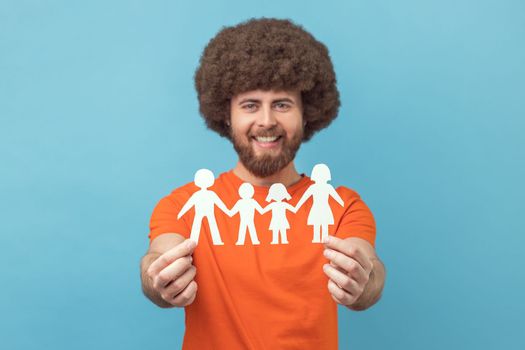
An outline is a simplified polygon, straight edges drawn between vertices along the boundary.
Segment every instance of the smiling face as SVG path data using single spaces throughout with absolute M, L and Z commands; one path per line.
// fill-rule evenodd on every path
M 255 90 L 236 95 L 230 101 L 231 121 L 231 138 L 235 149 L 239 155 L 240 160 L 251 173 L 259 177 L 266 177 L 274 174 L 290 163 L 294 158 L 303 138 L 303 114 L 301 95 L 299 91 L 271 91 Z

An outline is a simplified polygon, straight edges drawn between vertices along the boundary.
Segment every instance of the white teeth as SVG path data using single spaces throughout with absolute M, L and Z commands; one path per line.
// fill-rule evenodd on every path
M 273 142 L 277 140 L 278 138 L 278 136 L 274 136 L 272 137 L 256 137 L 256 139 L 258 142 L 262 142 L 264 143 L 269 142 Z

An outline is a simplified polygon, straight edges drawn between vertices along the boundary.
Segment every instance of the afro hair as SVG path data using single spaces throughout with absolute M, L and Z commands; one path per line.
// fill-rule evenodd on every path
M 230 131 L 227 122 L 230 117 L 230 99 L 237 94 L 253 90 L 300 90 L 303 106 L 303 119 L 306 123 L 304 128 L 303 141 L 307 141 L 318 131 L 328 126 L 337 115 L 340 104 L 334 69 L 326 46 L 317 40 L 300 26 L 287 19 L 262 18 L 258 19 L 253 18 L 232 27 L 223 27 L 215 37 L 210 40 L 204 50 L 194 77 L 198 96 L 200 113 L 204 117 L 207 127 L 230 139 Z

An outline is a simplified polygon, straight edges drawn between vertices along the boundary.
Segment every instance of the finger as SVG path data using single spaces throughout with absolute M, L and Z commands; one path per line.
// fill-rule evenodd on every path
M 372 263 L 365 253 L 355 244 L 347 240 L 341 239 L 337 237 L 333 236 L 329 236 L 326 240 L 325 245 L 326 248 L 330 248 L 334 250 L 342 253 L 356 260 L 362 266 L 364 270 L 368 272 L 372 270 Z
M 196 296 L 197 288 L 197 284 L 195 281 L 191 281 L 188 285 L 183 291 L 173 298 L 171 302 L 173 305 L 180 306 L 186 306 L 192 303 L 194 300 Z
M 361 294 L 363 289 L 358 283 L 347 275 L 339 271 L 328 264 L 326 264 L 322 267 L 325 273 L 329 278 L 331 280 L 338 286 L 347 292 L 354 296 L 357 296 Z
M 343 301 L 342 301 L 337 298 L 332 294 L 330 292 L 330 295 L 335 302 L 339 304 L 344 305 L 346 306 Z
M 192 265 L 192 260 L 193 260 L 191 256 L 180 257 L 153 277 L 153 286 L 158 289 L 162 288 L 166 288 L 171 282 L 175 280 L 189 269 Z
M 186 240 L 162 254 L 149 266 L 147 272 L 150 277 L 153 277 L 170 264 L 177 259 L 184 256 L 192 254 L 197 244 L 191 239 L 186 239 Z
M 168 296 L 172 298 L 174 297 L 185 289 L 191 281 L 195 278 L 197 270 L 195 266 L 190 266 L 182 275 L 171 282 L 165 289 L 162 293 L 164 293 Z
M 339 303 L 343 305 L 350 305 L 354 302 L 356 298 L 336 285 L 332 280 L 328 280 L 328 289 L 334 300 Z
M 343 273 L 346 273 L 346 271 L 341 267 L 334 263 L 333 261 L 329 260 L 329 264 L 335 268 Z
M 343 269 L 343 272 L 348 274 L 358 282 L 364 284 L 368 282 L 369 276 L 369 272 L 365 271 L 361 265 L 354 259 L 344 254 L 334 250 L 326 248 L 324 252 L 325 257 L 330 258 L 330 262 Z

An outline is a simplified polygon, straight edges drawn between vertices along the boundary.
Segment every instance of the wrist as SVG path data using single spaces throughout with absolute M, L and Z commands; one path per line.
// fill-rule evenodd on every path
M 353 304 L 346 306 L 350 309 L 354 311 L 362 311 L 370 307 L 376 303 L 380 298 L 383 286 L 384 280 L 384 274 L 381 261 L 375 257 L 370 259 L 372 260 L 374 265 L 370 273 L 369 278 L 362 293 L 358 298 Z
M 373 289 L 374 282 L 375 280 L 375 276 L 373 270 L 372 270 L 370 274 L 368 282 L 366 284 L 362 293 L 352 304 L 346 306 L 350 309 L 354 311 L 361 311 L 367 309 L 370 305 L 371 304 L 370 295 Z
M 142 291 L 145 296 L 158 306 L 162 308 L 173 308 L 174 306 L 164 300 L 160 294 L 153 286 L 153 279 L 148 275 L 147 270 L 153 261 L 154 261 L 162 254 L 154 253 L 150 253 L 143 257 L 141 264 L 141 269 Z

